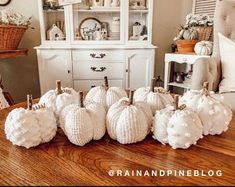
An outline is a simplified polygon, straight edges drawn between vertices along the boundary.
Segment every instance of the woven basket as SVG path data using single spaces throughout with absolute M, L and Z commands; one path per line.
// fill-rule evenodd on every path
M 205 26 L 198 26 L 199 27 L 196 27 L 197 32 L 198 30 L 198 40 L 200 41 L 204 40 L 209 41 L 212 39 L 213 27 Z
M 177 40 L 176 43 L 178 51 L 178 52 L 183 53 L 187 53 L 194 52 L 194 48 L 196 44 L 198 41 L 199 40 Z
M 4 25 L 0 25 L 0 50 L 15 50 L 17 49 L 22 38 L 24 34 L 27 29 L 27 27 L 26 26 L 22 26 Z

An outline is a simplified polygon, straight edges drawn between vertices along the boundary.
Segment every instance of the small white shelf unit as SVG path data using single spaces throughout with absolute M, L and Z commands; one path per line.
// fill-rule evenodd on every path
M 175 82 L 170 82 L 171 62 L 172 63 L 185 64 L 192 65 L 194 64 L 196 60 L 203 57 L 208 58 L 210 58 L 210 56 L 199 55 L 193 54 L 189 54 L 171 53 L 167 53 L 165 56 L 165 73 L 164 88 L 167 90 L 169 90 L 169 86 L 171 86 L 185 89 L 186 90 L 190 89 L 191 87 L 191 86 L 190 82 L 179 83 Z

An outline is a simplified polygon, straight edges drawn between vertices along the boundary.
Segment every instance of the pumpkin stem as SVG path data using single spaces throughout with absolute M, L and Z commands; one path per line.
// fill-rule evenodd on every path
M 28 110 L 32 110 L 33 108 L 33 99 L 32 95 L 27 95 L 27 108 Z
M 80 104 L 81 107 L 84 108 L 84 96 L 83 92 L 79 92 Z
M 129 95 L 130 106 L 131 105 L 133 105 L 134 99 L 134 92 L 136 91 L 130 90 Z
M 104 77 L 104 81 L 105 85 L 104 83 L 106 89 L 110 88 L 109 87 L 108 78 L 107 76 Z
M 179 109 L 179 96 L 177 95 L 175 96 L 174 97 L 174 109 L 175 111 Z
M 56 88 L 57 94 L 58 95 L 59 95 L 63 93 L 62 90 L 61 82 L 62 81 L 58 80 L 56 82 L 56 86 L 57 90 Z
M 175 95 L 174 98 L 174 108 L 175 112 L 177 110 L 184 110 L 186 107 L 186 105 L 183 105 L 179 106 L 179 95 Z
M 209 95 L 209 82 L 204 82 L 203 87 L 203 94 L 207 96 Z
M 154 92 L 155 85 L 156 81 L 156 78 L 152 78 L 151 82 L 150 91 Z

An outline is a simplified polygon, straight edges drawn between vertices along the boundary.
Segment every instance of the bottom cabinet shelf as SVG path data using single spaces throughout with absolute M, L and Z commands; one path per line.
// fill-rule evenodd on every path
M 167 86 L 173 86 L 186 89 L 190 89 L 191 85 L 190 83 L 185 83 L 187 82 L 183 83 L 172 82 L 167 84 L 169 85 Z

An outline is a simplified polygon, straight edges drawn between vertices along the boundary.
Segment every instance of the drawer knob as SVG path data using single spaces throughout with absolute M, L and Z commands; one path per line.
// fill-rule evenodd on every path
M 104 67 L 100 67 L 100 68 L 95 67 L 91 67 L 91 70 L 95 72 L 103 72 L 108 68 Z
M 98 59 L 102 59 L 107 55 L 105 54 L 99 54 L 99 55 L 92 53 L 94 54 L 90 54 L 91 57 L 94 58 Z

